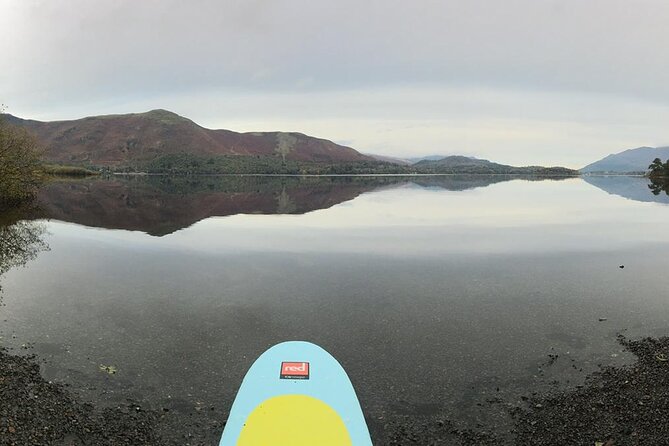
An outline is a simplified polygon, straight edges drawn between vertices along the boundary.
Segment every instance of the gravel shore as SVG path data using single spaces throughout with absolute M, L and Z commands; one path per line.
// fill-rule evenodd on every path
M 528 397 L 522 407 L 514 407 L 509 410 L 513 426 L 510 432 L 496 432 L 494 427 L 487 429 L 483 426 L 474 430 L 458 430 L 447 420 L 407 420 L 406 424 L 388 426 L 387 438 L 376 441 L 388 445 L 455 445 L 460 446 L 485 445 L 573 445 L 594 446 L 669 445 L 669 338 L 630 340 L 620 337 L 619 342 L 638 358 L 631 366 L 604 368 L 588 377 L 585 384 L 572 390 Z M 224 424 L 206 419 L 182 421 L 181 415 L 158 409 L 148 409 L 135 401 L 122 406 L 100 408 L 78 400 L 70 390 L 63 385 L 45 381 L 40 374 L 40 368 L 35 357 L 17 356 L 0 349 L 0 445 L 173 445 L 213 445 Z M 205 432 L 201 437 L 188 438 L 175 426 L 187 426 L 189 430 L 198 429 Z
M 585 386 L 570 392 L 532 399 L 529 410 L 516 410 L 516 445 L 543 445 L 552 444 L 616 446 L 639 445 L 669 445 L 669 338 L 630 340 L 620 337 L 619 341 L 636 356 L 637 360 L 632 366 L 619 368 L 609 367 L 589 377 Z
M 64 386 L 45 381 L 40 374 L 40 369 L 34 358 L 10 355 L 5 351 L 0 351 L 0 444 L 21 446 L 34 445 L 127 445 L 160 444 L 160 440 L 156 434 L 154 427 L 157 418 L 155 414 L 143 411 L 137 406 L 97 409 L 91 405 L 77 401 Z
M 669 338 L 630 340 L 620 336 L 618 341 L 637 358 L 635 363 L 626 367 L 607 367 L 587 377 L 585 384 L 575 389 L 524 398 L 524 407 L 514 407 L 509 410 L 512 420 L 511 432 L 497 432 L 494 428 L 471 430 L 456 430 L 448 420 L 428 420 L 396 427 L 386 443 L 393 445 L 417 444 L 423 445 L 486 446 L 490 445 L 537 446 L 555 445 L 584 446 L 650 446 L 669 445 L 669 343 Z
M 128 401 L 123 405 L 103 408 L 79 400 L 73 391 L 62 384 L 49 382 L 41 376 L 38 361 L 35 356 L 16 356 L 0 348 L 0 446 L 81 446 L 158 445 L 211 446 L 216 444 L 224 424 L 205 413 L 178 413 L 162 408 L 149 408 L 146 403 Z

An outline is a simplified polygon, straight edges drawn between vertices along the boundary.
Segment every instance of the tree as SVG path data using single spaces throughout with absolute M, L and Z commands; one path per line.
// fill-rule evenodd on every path
M 648 166 L 648 169 L 653 173 L 658 173 L 664 170 L 664 165 L 661 160 L 660 158 L 655 158 L 652 163 Z
M 32 197 L 43 178 L 43 171 L 40 152 L 36 139 L 25 130 L 8 124 L 0 117 L 0 207 L 19 203 Z
M 649 177 L 650 181 L 649 188 L 654 195 L 659 195 L 663 191 L 669 196 L 669 159 L 664 163 L 658 158 L 656 158 L 649 167 L 650 171 Z

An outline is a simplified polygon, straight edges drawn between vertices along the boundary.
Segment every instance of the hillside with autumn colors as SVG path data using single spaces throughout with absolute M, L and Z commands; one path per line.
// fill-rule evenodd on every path
M 93 166 L 115 168 L 147 166 L 164 157 L 177 157 L 185 155 L 206 160 L 222 156 L 271 159 L 277 162 L 336 163 L 366 162 L 375 160 L 349 147 L 342 146 L 328 140 L 308 136 L 300 133 L 264 132 L 240 133 L 228 130 L 214 130 L 205 128 L 186 118 L 165 110 L 153 110 L 145 113 L 97 116 L 74 120 L 46 122 L 23 119 L 10 115 L 5 115 L 5 119 L 11 124 L 25 128 L 34 134 L 43 148 L 46 161 L 59 164 Z

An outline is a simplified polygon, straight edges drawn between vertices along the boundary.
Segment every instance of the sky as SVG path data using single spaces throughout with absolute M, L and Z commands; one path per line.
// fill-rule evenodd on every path
M 541 164 L 579 168 L 610 153 L 636 147 L 669 145 L 669 3 L 665 0 L 250 0 L 61 0 L 0 0 L 0 100 L 11 114 L 37 120 L 61 120 L 101 114 L 139 112 L 164 107 L 207 127 L 246 131 L 295 131 L 333 140 L 364 152 L 400 157 L 460 154 L 516 165 Z

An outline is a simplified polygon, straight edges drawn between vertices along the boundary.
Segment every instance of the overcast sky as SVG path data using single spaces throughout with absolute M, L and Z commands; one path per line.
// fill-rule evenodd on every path
M 170 109 L 206 127 L 241 131 L 270 130 L 297 131 L 347 144 L 362 151 L 401 157 L 437 154 L 466 154 L 512 164 L 541 164 L 580 167 L 611 152 L 644 145 L 669 145 L 669 0 L 377 0 L 224 0 L 212 1 L 64 0 L 60 1 L 0 0 L 0 100 L 13 115 L 40 120 L 72 119 L 90 115 L 144 111 L 155 108 Z

